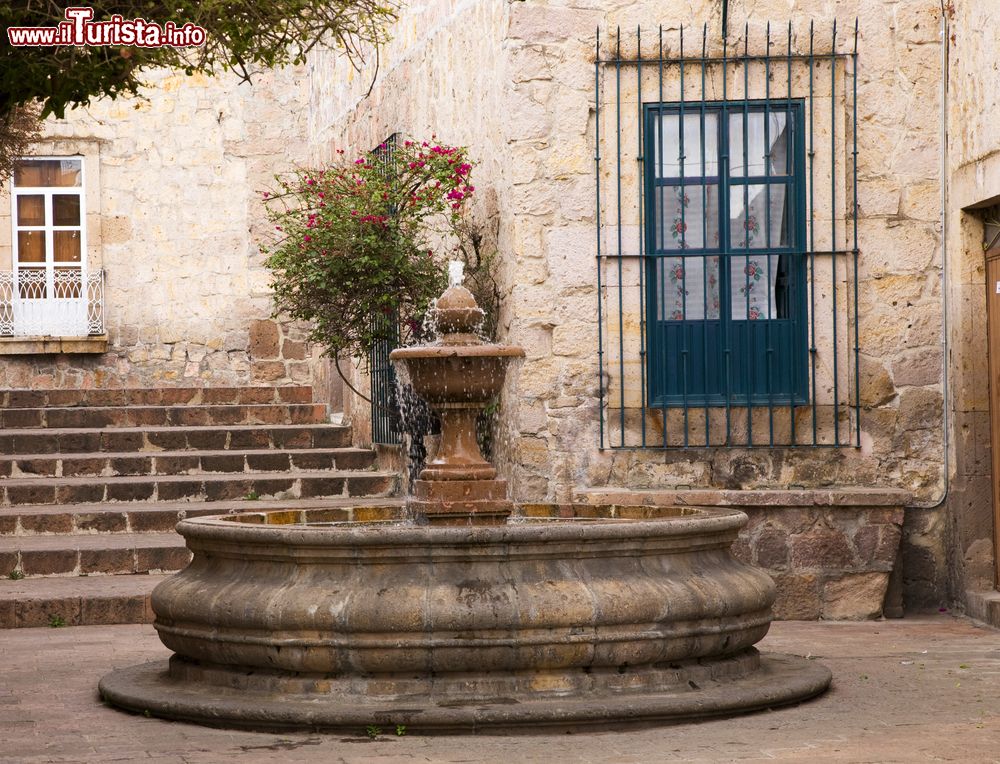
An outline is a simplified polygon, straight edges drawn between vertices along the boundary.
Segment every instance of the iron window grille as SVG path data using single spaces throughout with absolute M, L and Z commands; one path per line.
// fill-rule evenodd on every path
M 603 44 L 598 29 L 595 66 L 598 335 L 600 448 L 860 446 L 857 190 L 857 21 L 850 51 L 840 51 L 834 21 L 828 49 L 820 50 L 812 23 L 807 38 L 797 39 L 790 22 L 783 40 L 773 40 L 769 23 L 762 35 L 763 52 L 752 50 L 749 24 L 738 47 L 725 36 L 710 49 L 707 26 L 701 30 L 700 51 L 685 51 L 685 28 L 667 40 L 662 26 L 644 52 L 642 29 Z

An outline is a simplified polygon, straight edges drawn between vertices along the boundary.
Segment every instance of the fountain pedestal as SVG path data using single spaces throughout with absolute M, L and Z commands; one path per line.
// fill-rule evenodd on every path
M 412 516 L 421 524 L 448 525 L 493 525 L 505 522 L 514 507 L 507 497 L 506 481 L 496 478 L 496 471 L 483 457 L 476 438 L 476 419 L 479 414 L 501 390 L 509 362 L 524 355 L 523 349 L 516 346 L 483 343 L 474 332 L 483 315 L 470 291 L 454 284 L 438 300 L 434 313 L 441 338 L 438 344 L 393 350 L 389 359 L 404 365 L 415 392 L 427 401 L 441 419 L 442 433 L 437 455 L 421 472 L 408 503 Z

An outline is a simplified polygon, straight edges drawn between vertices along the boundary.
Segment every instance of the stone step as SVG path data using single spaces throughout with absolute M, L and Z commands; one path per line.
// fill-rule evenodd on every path
M 0 428 L 91 428 L 157 426 L 197 426 L 255 424 L 313 424 L 326 422 L 328 417 L 326 406 L 322 404 L 262 404 L 230 405 L 210 404 L 163 406 L 12 408 L 0 410 Z
M 237 512 L 283 510 L 310 510 L 314 520 L 316 510 L 324 510 L 323 521 L 350 520 L 352 508 L 370 503 L 361 497 L 328 498 L 285 500 L 271 499 L 205 502 L 106 503 L 63 505 L 24 505 L 8 508 L 0 512 L 0 536 L 27 536 L 39 534 L 91 534 L 169 532 L 173 530 L 177 522 L 186 517 L 227 514 Z M 397 497 L 378 497 L 377 506 L 401 506 L 405 500 Z
M 62 625 L 68 626 L 114 624 L 152 623 L 153 618 L 149 597 L 154 587 L 169 576 L 160 574 L 142 575 L 99 576 L 64 578 L 27 578 L 17 581 L 0 579 L 0 629 L 40 627 Z
M 211 404 L 230 404 L 312 403 L 312 389 L 308 386 L 268 387 L 254 386 L 250 387 L 209 387 L 86 389 L 13 389 L 0 392 L 0 408 L 30 408 L 94 406 L 98 407 L 121 406 L 164 406 Z
M 0 454 L 12 455 L 33 454 L 61 454 L 107 452 L 152 452 L 197 449 L 298 449 L 347 447 L 351 445 L 351 427 L 326 424 L 187 426 L 99 428 L 84 429 L 76 428 L 10 429 L 0 430 Z
M 186 566 L 190 559 L 190 553 L 180 535 L 175 532 L 162 533 L 131 533 L 96 535 L 65 534 L 0 537 L 0 575 L 7 579 L 15 569 L 25 576 L 87 576 L 95 574 L 116 575 L 157 572 L 174 572 Z
M 371 449 L 341 448 L 288 450 L 256 449 L 189 451 L 162 451 L 149 454 L 137 454 L 133 452 L 68 455 L 58 454 L 31 454 L 15 456 L 0 456 L 0 477 L 75 477 L 154 476 L 229 473 L 247 473 L 287 471 L 293 474 L 304 471 L 363 470 L 372 468 L 376 455 Z
M 0 481 L 2 492 L 0 506 L 7 507 L 29 504 L 59 505 L 116 501 L 125 502 L 176 501 L 181 500 L 204 501 L 234 500 L 247 497 L 304 498 L 346 496 L 389 496 L 396 488 L 397 474 L 393 472 L 310 472 L 276 473 L 191 475 L 112 477 L 10 478 Z

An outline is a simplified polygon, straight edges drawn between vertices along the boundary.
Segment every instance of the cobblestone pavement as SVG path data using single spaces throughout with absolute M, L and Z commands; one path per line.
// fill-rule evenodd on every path
M 777 622 L 761 647 L 820 658 L 834 671 L 834 687 L 826 696 L 797 707 L 728 719 L 665 727 L 577 732 L 573 734 L 459 737 L 385 736 L 373 742 L 362 735 L 266 734 L 217 730 L 124 714 L 101 705 L 96 694 L 97 679 L 110 669 L 167 656 L 151 626 L 101 626 L 0 631 L 0 762 L 312 762 L 545 762 L 652 762 L 669 761 L 918 762 L 925 761 L 1000 762 L 1000 632 L 981 629 L 962 619 L 940 616 L 881 622 L 851 623 Z

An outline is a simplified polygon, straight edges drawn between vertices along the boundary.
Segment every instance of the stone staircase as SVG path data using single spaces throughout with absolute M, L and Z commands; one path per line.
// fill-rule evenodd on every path
M 0 628 L 150 622 L 149 593 L 161 579 L 186 565 L 190 555 L 173 527 L 181 518 L 245 510 L 331 508 L 331 519 L 348 516 L 349 507 L 372 497 L 393 497 L 397 489 L 397 474 L 376 470 L 373 450 L 352 448 L 350 428 L 327 423 L 326 406 L 313 403 L 309 387 L 249 387 L 92 390 L 17 390 L 0 393 Z

